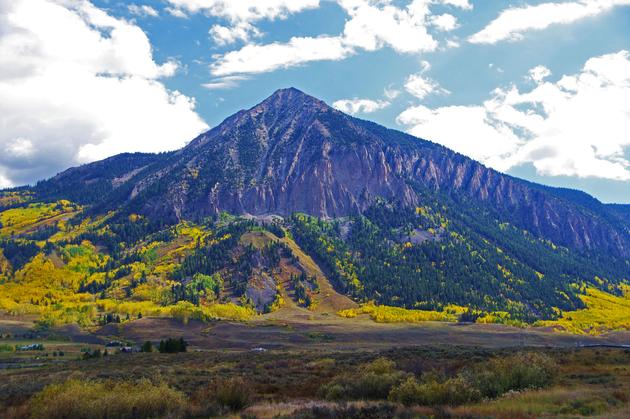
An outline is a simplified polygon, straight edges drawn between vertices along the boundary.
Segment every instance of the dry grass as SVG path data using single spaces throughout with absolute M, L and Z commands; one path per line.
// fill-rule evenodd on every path
M 142 380 L 136 383 L 121 381 L 92 381 L 70 380 L 62 384 L 55 384 L 47 386 L 42 392 L 33 397 L 29 404 L 32 418 L 61 419 L 88 418 L 135 418 L 174 417 L 182 415 L 186 408 L 186 398 L 184 394 L 173 389 L 164 384 L 154 384 L 147 380 Z

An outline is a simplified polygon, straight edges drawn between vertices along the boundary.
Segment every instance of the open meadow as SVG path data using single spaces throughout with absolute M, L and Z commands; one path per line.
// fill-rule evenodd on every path
M 7 418 L 142 417 L 297 417 L 305 418 L 380 417 L 626 417 L 630 412 L 630 349 L 609 347 L 627 342 L 628 335 L 621 332 L 595 337 L 553 332 L 542 328 L 519 329 L 510 326 L 432 322 L 417 324 L 383 324 L 364 318 L 347 318 L 314 313 L 308 316 L 298 311 L 281 311 L 247 322 L 214 321 L 208 323 L 149 317 L 117 325 L 111 324 L 90 332 L 68 326 L 43 332 L 33 329 L 33 319 L 3 316 L 0 321 L 0 409 Z M 183 338 L 187 345 L 186 352 L 158 353 L 159 340 Z M 151 341 L 152 353 L 139 351 L 145 341 Z M 19 350 L 33 344 L 42 344 L 41 349 Z M 132 348 L 132 353 L 123 352 L 125 345 Z

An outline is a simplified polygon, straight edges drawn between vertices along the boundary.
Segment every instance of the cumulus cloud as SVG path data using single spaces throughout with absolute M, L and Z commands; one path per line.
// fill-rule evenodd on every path
M 365 114 L 372 113 L 390 106 L 393 101 L 400 95 L 400 91 L 391 87 L 389 87 L 384 89 L 383 94 L 384 99 L 376 100 L 359 98 L 347 99 L 343 99 L 335 101 L 332 106 L 341 111 L 348 114 L 353 115 L 361 113 Z
M 551 75 L 551 72 L 547 67 L 540 65 L 533 68 L 529 71 L 529 78 L 536 83 L 541 83 L 543 80 Z
M 409 131 L 415 135 L 436 141 L 503 171 L 524 164 L 532 164 L 540 175 L 591 177 L 620 180 L 630 180 L 630 162 L 627 157 L 630 144 L 630 54 L 626 51 L 590 58 L 579 73 L 562 77 L 554 83 L 543 80 L 550 72 L 541 66 L 529 73 L 537 83 L 530 91 L 521 91 L 515 86 L 505 89 L 496 89 L 489 100 L 478 106 L 452 106 L 432 109 L 422 106 L 409 108 L 399 115 L 398 122 L 409 126 Z
M 620 5 L 630 5 L 630 0 L 580 0 L 559 3 L 549 2 L 536 5 L 529 5 L 521 7 L 511 7 L 502 11 L 496 19 L 491 22 L 483 29 L 469 38 L 470 43 L 493 44 L 503 40 L 513 41 L 522 40 L 526 31 L 545 29 L 554 24 L 568 24 L 584 18 L 595 16 Z
M 253 37 L 257 37 L 261 32 L 252 24 L 261 20 L 268 20 L 283 19 L 290 15 L 305 10 L 319 7 L 319 0 L 167 0 L 172 5 L 170 14 L 186 16 L 186 13 L 196 13 L 200 12 L 227 20 L 229 24 L 228 26 L 216 24 L 210 29 L 210 34 L 217 44 L 222 45 L 233 43 L 239 40 L 246 41 Z
M 240 22 L 231 27 L 224 26 L 217 24 L 212 26 L 209 32 L 215 43 L 222 46 L 228 44 L 234 43 L 238 40 L 247 41 L 252 37 L 258 37 L 262 35 L 259 30 L 248 22 Z
M 406 91 L 419 99 L 423 99 L 432 94 L 440 94 L 447 95 L 451 93 L 440 86 L 438 82 L 425 75 L 431 68 L 430 64 L 426 61 L 421 61 L 421 71 L 418 73 L 409 75 L 407 78 L 404 86 Z
M 157 63 L 153 60 L 151 44 L 143 31 L 133 23 L 115 18 L 88 2 L 61 2 L 49 0 L 0 0 L 0 57 L 0 127 L 0 175 L 3 185 L 28 183 L 53 174 L 69 166 L 102 158 L 125 151 L 162 151 L 178 148 L 207 126 L 194 111 L 195 103 L 193 99 L 166 88 L 159 79 L 172 75 L 178 69 L 175 62 Z
M 510 168 L 504 164 L 502 159 L 507 158 L 521 142 L 517 136 L 504 124 L 494 122 L 486 119 L 487 111 L 484 106 L 450 106 L 433 109 L 420 105 L 407 109 L 398 116 L 397 121 L 402 124 L 411 126 L 409 132 L 413 135 L 423 138 L 429 139 L 491 166 L 499 170 L 506 170 Z
M 309 37 L 292 37 L 288 43 L 275 43 L 264 45 L 257 45 L 253 44 L 247 45 L 241 49 L 216 57 L 216 61 L 211 66 L 211 70 L 214 76 L 225 76 L 243 73 L 262 73 L 282 68 L 286 68 L 313 61 L 328 60 L 340 60 L 353 53 L 352 49 L 345 45 L 339 38 L 322 36 L 317 38 Z
M 363 99 L 356 98 L 352 99 L 348 99 L 338 100 L 333 103 L 333 107 L 345 113 L 352 115 L 359 113 L 365 113 L 363 114 L 371 113 L 389 106 L 390 102 L 383 100 L 379 100 L 377 101 L 369 99 Z
M 127 6 L 130 13 L 137 16 L 146 17 L 155 17 L 159 16 L 158 11 L 152 7 L 147 5 L 141 5 L 131 4 Z
M 443 14 L 439 15 L 431 16 L 430 20 L 431 24 L 437 29 L 441 31 L 451 31 L 458 28 L 459 26 L 458 22 L 456 17 L 450 14 Z
M 310 8 L 317 8 L 319 5 L 319 0 L 167 0 L 173 7 L 182 10 L 186 10 L 192 13 L 203 12 L 211 15 L 225 18 L 232 22 L 241 22 L 246 21 L 250 22 L 263 19 L 268 19 L 285 18 L 289 15 Z
M 450 5 L 456 7 L 466 10 L 472 10 L 473 8 L 472 2 L 471 4 L 469 0 L 441 0 L 441 3 L 446 5 Z
M 288 43 L 249 44 L 240 49 L 216 56 L 216 60 L 211 67 L 212 73 L 216 76 L 235 74 L 258 73 L 298 65 L 306 62 L 320 60 L 341 60 L 361 50 L 372 51 L 388 47 L 400 53 L 419 53 L 437 50 L 438 43 L 429 32 L 428 27 L 434 27 L 441 31 L 454 29 L 458 26 L 456 18 L 450 14 L 432 15 L 430 9 L 431 4 L 445 4 L 469 10 L 473 7 L 466 1 L 452 0 L 412 0 L 406 7 L 399 7 L 388 1 L 354 0 L 336 0 L 349 17 L 341 34 L 334 36 L 306 37 L 294 37 Z M 237 39 L 245 40 L 249 37 L 246 30 L 232 34 L 222 27 L 216 29 L 215 39 L 221 44 Z M 302 51 L 296 47 L 298 43 L 306 45 L 306 49 Z M 311 50 L 316 45 L 317 51 Z M 279 58 L 278 53 L 284 54 Z
M 372 51 L 388 46 L 399 52 L 406 53 L 432 51 L 437 48 L 437 41 L 427 32 L 427 19 L 430 14 L 428 0 L 414 0 L 406 8 L 398 8 L 386 2 L 380 3 L 363 0 L 339 0 L 340 5 L 350 17 L 344 26 L 343 37 L 344 43 L 350 46 Z

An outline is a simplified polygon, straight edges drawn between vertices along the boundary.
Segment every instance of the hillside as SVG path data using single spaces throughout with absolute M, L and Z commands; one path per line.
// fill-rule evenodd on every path
M 126 154 L 68 170 L 33 187 L 2 192 L 0 199 L 0 277 L 2 292 L 0 308 L 15 313 L 37 313 L 43 326 L 75 322 L 87 327 L 149 315 L 205 319 L 218 318 L 247 319 L 259 313 L 333 313 L 365 302 L 451 314 L 445 317 L 494 322 L 528 322 L 559 319 L 563 313 L 583 309 L 589 288 L 620 297 L 630 276 L 630 226 L 627 207 L 606 205 L 581 192 L 542 186 L 501 174 L 439 145 L 344 114 L 295 89 L 280 90 L 251 109 L 238 112 L 179 151 L 160 154 Z

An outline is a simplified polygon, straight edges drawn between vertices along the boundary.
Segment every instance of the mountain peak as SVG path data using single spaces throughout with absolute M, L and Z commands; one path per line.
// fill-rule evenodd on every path
M 375 124 L 348 116 L 298 89 L 279 89 L 258 105 L 235 114 L 213 129 L 201 135 L 180 151 L 153 158 L 115 159 L 114 175 L 102 180 L 104 190 L 111 191 L 111 201 L 125 199 L 135 212 L 165 220 L 200 219 L 225 212 L 263 216 L 271 214 L 285 216 L 300 212 L 324 218 L 337 218 L 365 213 L 380 199 L 411 208 L 419 206 L 435 191 L 473 202 L 499 216 L 511 214 L 507 219 L 512 224 L 560 245 L 586 251 L 595 249 L 624 257 L 630 256 L 630 237 L 624 223 L 627 216 L 623 211 L 612 214 L 598 202 L 572 192 L 560 192 L 503 175 L 448 149 Z M 73 194 L 82 181 L 89 190 L 94 189 L 92 182 L 103 170 L 93 165 L 72 184 Z M 47 187 L 54 192 L 63 189 L 53 182 Z M 58 178 L 60 184 L 71 184 Z
M 309 95 L 298 89 L 293 87 L 277 89 L 276 91 L 262 102 L 251 109 L 254 110 L 258 110 L 262 109 L 267 110 L 273 109 L 277 111 L 283 110 L 288 111 L 304 110 L 305 108 L 309 108 L 309 110 L 319 110 L 317 111 L 331 109 L 326 103 L 313 96 Z

